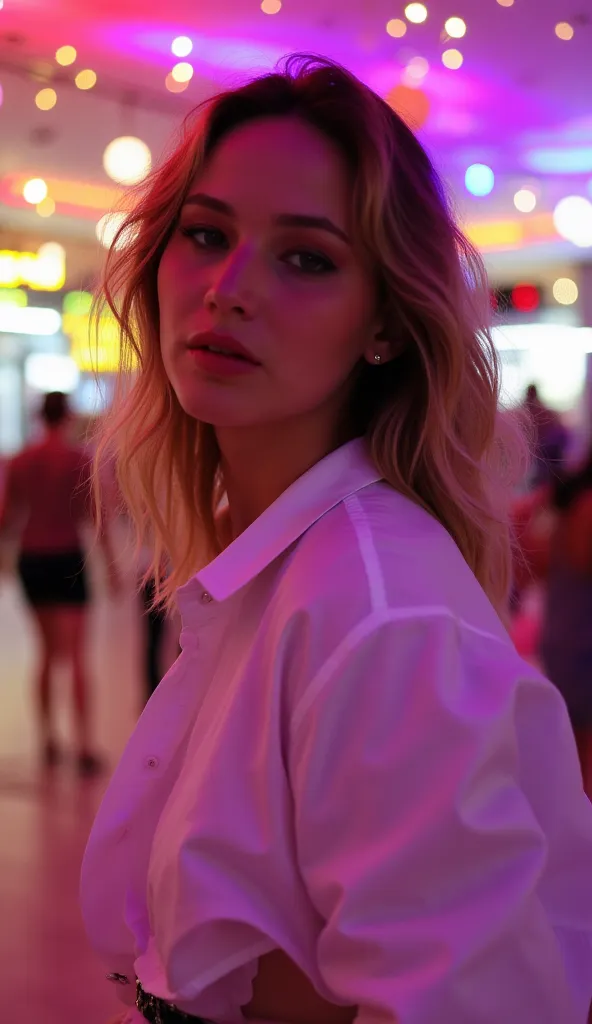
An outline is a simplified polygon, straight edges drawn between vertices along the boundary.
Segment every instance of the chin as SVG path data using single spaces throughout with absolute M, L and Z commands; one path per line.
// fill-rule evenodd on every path
M 183 410 L 189 417 L 217 428 L 233 428 L 253 426 L 265 422 L 265 417 L 262 413 L 261 407 L 256 407 L 255 403 L 247 401 L 243 395 L 240 401 L 237 395 L 227 394 L 222 395 L 191 392 L 180 389 L 177 393 L 177 397 Z

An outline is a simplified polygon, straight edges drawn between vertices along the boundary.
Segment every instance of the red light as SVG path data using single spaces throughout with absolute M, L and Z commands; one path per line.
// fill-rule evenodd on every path
M 534 285 L 528 284 L 518 284 L 512 289 L 511 296 L 511 301 L 513 306 L 517 311 L 527 313 L 532 312 L 538 308 L 540 304 L 540 297 L 538 289 Z

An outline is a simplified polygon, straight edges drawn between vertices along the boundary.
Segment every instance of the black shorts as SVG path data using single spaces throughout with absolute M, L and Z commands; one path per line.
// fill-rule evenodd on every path
M 83 552 L 78 550 L 69 552 L 49 553 L 41 553 L 27 552 L 20 555 L 18 563 L 18 572 L 28 602 L 33 606 L 75 605 L 80 606 L 87 604 L 88 595 Z

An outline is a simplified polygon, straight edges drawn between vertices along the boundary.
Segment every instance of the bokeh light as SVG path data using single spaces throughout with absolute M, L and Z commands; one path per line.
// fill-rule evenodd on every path
M 174 66 L 171 72 L 171 76 L 176 82 L 183 83 L 189 82 L 193 76 L 194 72 L 192 65 L 186 62 L 180 62 Z
M 187 89 L 189 85 L 189 81 L 181 82 L 177 82 L 173 77 L 171 72 L 166 77 L 165 81 L 165 85 L 168 91 L 172 93 L 182 93 Z
M 457 48 L 451 48 L 446 50 L 442 54 L 442 64 L 449 69 L 455 70 L 461 67 L 464 59 L 462 54 Z
M 592 203 L 583 196 L 567 196 L 556 205 L 553 215 L 554 224 L 559 235 L 579 247 L 584 248 L 592 246 Z
M 101 245 L 105 248 L 109 249 L 113 244 L 117 234 L 126 219 L 126 215 L 122 212 L 108 212 L 99 220 L 96 226 L 96 236 Z M 123 239 L 118 240 L 117 248 L 121 247 L 125 244 Z
M 57 94 L 55 90 L 51 88 L 43 88 L 35 95 L 35 103 L 38 108 L 43 111 L 47 111 L 51 109 L 56 105 L 57 99 Z
M 566 278 L 559 278 L 553 283 L 552 293 L 556 302 L 562 305 L 572 305 L 577 301 L 579 293 L 577 285 L 572 279 Z
M 103 155 L 103 167 L 110 178 L 119 184 L 131 185 L 143 180 L 150 171 L 152 162 L 150 149 L 141 139 L 130 136 L 125 136 L 114 139 L 106 148 Z
M 22 194 L 27 203 L 34 205 L 41 203 L 48 196 L 48 187 L 45 181 L 40 178 L 35 178 L 27 181 L 24 186 Z
M 429 63 L 426 58 L 419 56 L 415 56 L 408 62 L 403 75 L 403 83 L 412 88 L 419 86 L 423 81 L 427 75 L 429 70 Z
M 487 165 L 479 163 L 475 163 L 467 168 L 465 175 L 465 184 L 468 191 L 475 196 L 482 197 L 490 194 L 493 189 L 495 182 L 495 178 L 493 170 Z
M 407 5 L 405 9 L 405 15 L 409 21 L 415 24 L 420 24 L 426 21 L 428 14 L 427 8 L 423 3 L 414 2 Z
M 402 19 L 396 18 L 388 21 L 386 26 L 386 30 L 389 35 L 395 38 L 401 38 L 407 33 L 407 25 Z
M 535 208 L 537 204 L 536 196 L 532 190 L 524 188 L 526 189 L 521 189 L 516 192 L 513 199 L 514 205 L 519 212 L 526 213 L 532 212 Z
M 55 201 L 50 197 L 48 196 L 36 205 L 36 212 L 42 217 L 46 218 L 52 216 L 55 212 L 56 206 Z
M 261 4 L 261 8 L 262 12 L 266 14 L 271 15 L 277 14 L 281 10 L 282 4 L 281 0 L 262 0 Z
M 193 42 L 188 36 L 179 36 L 174 39 L 171 48 L 173 55 L 180 58 L 188 56 L 193 51 Z
M 514 0 L 497 0 L 497 3 L 501 6 L 505 7 L 509 7 L 513 6 L 514 2 Z
M 559 22 L 555 27 L 555 33 L 558 38 L 565 41 L 568 41 L 572 39 L 574 35 L 574 29 L 569 23 L 565 22 Z
M 462 38 L 466 33 L 467 29 L 465 21 L 459 17 L 449 17 L 445 23 L 445 30 L 449 37 L 454 38 Z
M 431 107 L 429 97 L 421 88 L 411 88 L 404 84 L 399 84 L 392 89 L 386 97 L 386 101 L 397 114 L 414 130 L 422 128 L 428 119 Z
M 536 286 L 529 283 L 519 283 L 511 290 L 511 301 L 512 305 L 518 312 L 527 313 L 533 313 L 540 305 L 540 293 Z
M 83 69 L 75 76 L 75 85 L 81 90 L 87 90 L 91 89 L 96 85 L 97 79 L 96 73 L 90 69 Z
M 59 48 L 56 52 L 55 56 L 56 62 L 62 66 L 67 66 L 73 64 L 77 57 L 77 50 L 72 46 L 66 45 Z

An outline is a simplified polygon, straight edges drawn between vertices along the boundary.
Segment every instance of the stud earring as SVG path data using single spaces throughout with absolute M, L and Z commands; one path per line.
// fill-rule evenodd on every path
M 374 360 L 376 364 L 377 364 L 381 363 L 381 359 L 382 359 L 381 355 L 379 353 L 375 353 L 374 356 Z

